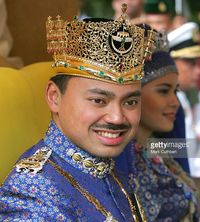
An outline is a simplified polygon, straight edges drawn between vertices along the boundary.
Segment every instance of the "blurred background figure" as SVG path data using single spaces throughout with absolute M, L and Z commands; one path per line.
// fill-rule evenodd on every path
M 0 66 L 9 67 L 14 67 L 18 68 L 22 66 L 22 60 L 18 57 L 9 57 L 10 52 L 13 44 L 13 40 L 11 36 L 10 32 L 7 25 L 7 12 L 6 5 L 4 0 L 0 0 L 0 18 L 1 16 L 0 23 Z
M 146 21 L 147 25 L 148 24 L 158 31 L 169 31 L 171 27 L 171 21 L 173 12 L 173 8 L 169 1 L 165 0 L 146 0 L 144 5 L 144 9 Z
M 72 20 L 74 16 L 78 14 L 77 1 L 73 1 L 59 0 L 60 1 L 52 0 L 37 1 L 31 0 L 30 1 L 24 0 L 20 0 L 20 2 L 11 0 L 0 0 L 0 57 L 2 57 L 4 61 L 6 61 L 8 66 L 11 66 L 15 68 L 19 68 L 36 62 L 48 61 L 51 60 L 50 56 L 44 53 L 45 51 L 46 35 L 44 27 L 44 22 L 49 15 L 55 17 L 59 15 L 63 17 L 67 17 L 66 19 Z
M 153 23 L 158 25 L 155 19 L 155 17 L 161 21 L 162 25 L 159 23 L 160 28 L 156 26 L 158 30 L 164 28 L 169 30 L 176 28 L 186 22 L 191 20 L 200 23 L 200 1 L 192 0 L 79 0 L 80 16 L 85 15 L 88 17 L 104 17 L 109 19 L 118 17 L 122 3 L 126 3 L 128 6 L 128 12 L 129 16 L 132 20 L 132 22 L 137 23 L 143 23 L 143 22 L 147 23 L 145 14 L 147 14 L 149 18 L 149 25 L 150 23 L 150 17 L 152 17 L 154 21 Z
M 81 20 L 82 19 L 88 17 L 102 17 L 110 19 L 112 18 L 115 19 L 120 17 L 121 13 L 121 7 L 123 3 L 126 3 L 128 7 L 127 9 L 127 13 L 130 19 L 133 23 L 140 23 L 144 22 L 144 15 L 143 11 L 144 5 L 144 0 L 92 0 L 79 0 L 80 14 L 79 16 Z
M 174 3 L 175 3 L 174 8 L 175 15 L 174 13 L 171 25 L 171 30 L 175 29 L 179 27 L 190 20 L 191 16 L 190 7 L 189 9 L 188 1 L 186 0 L 175 0 Z
M 179 27 L 188 21 L 188 20 L 185 16 L 181 15 L 177 15 L 173 18 L 171 26 L 171 30 L 173 30 Z
M 186 131 L 186 138 L 191 140 L 189 141 L 193 143 L 189 150 L 188 148 L 189 160 L 190 172 L 193 177 L 200 177 L 200 159 L 197 143 L 197 134 L 195 130 L 195 121 L 192 108 L 189 101 L 186 95 L 186 91 L 197 85 L 197 81 L 199 77 L 200 73 L 200 68 L 198 64 L 198 58 L 200 58 L 200 46 L 197 41 L 198 31 L 198 25 L 193 22 L 189 22 L 184 24 L 178 28 L 170 32 L 168 35 L 169 44 L 170 44 L 171 55 L 175 60 L 178 70 L 179 74 L 180 92 L 178 92 L 178 97 L 184 110 L 185 115 Z

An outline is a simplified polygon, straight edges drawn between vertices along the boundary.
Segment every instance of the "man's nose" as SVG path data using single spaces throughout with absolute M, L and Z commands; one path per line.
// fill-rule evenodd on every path
M 114 106 L 110 106 L 107 110 L 107 112 L 105 116 L 105 121 L 108 123 L 116 124 L 120 124 L 124 123 L 125 119 L 124 112 L 121 106 L 119 105 L 112 105 Z

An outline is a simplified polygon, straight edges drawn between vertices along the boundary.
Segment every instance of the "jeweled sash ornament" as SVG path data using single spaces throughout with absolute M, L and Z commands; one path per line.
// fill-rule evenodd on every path
M 127 4 L 122 4 L 122 15 L 118 20 L 92 19 L 80 20 L 76 19 L 72 21 L 63 21 L 59 15 L 56 20 L 52 20 L 49 16 L 46 23 L 47 39 L 47 45 L 48 53 L 52 55 L 54 60 L 53 68 L 55 69 L 56 73 L 63 73 L 69 75 L 83 77 L 120 84 L 130 84 L 142 79 L 143 75 L 143 67 L 145 59 L 150 57 L 155 38 L 155 32 L 151 29 L 146 31 L 144 28 L 131 24 L 127 18 L 126 10 L 127 10 Z

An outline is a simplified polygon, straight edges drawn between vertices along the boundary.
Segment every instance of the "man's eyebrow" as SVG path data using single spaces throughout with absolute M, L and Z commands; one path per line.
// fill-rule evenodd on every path
M 106 96 L 107 97 L 112 99 L 112 98 L 116 97 L 115 93 L 112 92 L 107 90 L 103 90 L 98 88 L 93 88 L 95 89 L 90 89 L 88 90 L 89 92 L 97 94 Z M 134 91 L 130 92 L 125 95 L 124 94 L 124 98 L 133 97 L 140 97 L 141 95 L 141 91 L 139 90 Z
M 105 90 L 98 88 L 95 88 L 87 90 L 92 93 L 93 93 L 105 96 L 109 98 L 114 98 L 116 96 L 113 92 L 106 90 Z
M 136 90 L 136 91 L 131 92 L 124 96 L 127 97 L 140 97 L 141 95 L 141 91 L 140 90 Z

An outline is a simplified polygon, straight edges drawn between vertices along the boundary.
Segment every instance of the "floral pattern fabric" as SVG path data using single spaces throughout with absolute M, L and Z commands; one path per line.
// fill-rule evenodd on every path
M 18 172 L 14 169 L 0 188 L 0 221 L 8 221 L 45 222 L 49 221 L 84 222 L 92 222 L 105 221 L 106 218 L 87 199 L 83 196 L 47 161 L 40 172 L 34 174 L 30 172 Z M 133 221 L 131 211 L 127 200 L 125 196 L 118 185 L 109 174 L 109 170 L 104 172 L 103 177 L 94 176 L 91 169 L 88 171 L 76 162 L 74 162 L 69 154 L 68 149 L 80 152 L 84 156 L 92 158 L 96 164 L 103 159 L 96 159 L 77 147 L 62 134 L 53 122 L 51 122 L 45 138 L 22 155 L 20 160 L 31 156 L 38 150 L 44 147 L 49 147 L 52 151 L 51 155 L 49 159 L 61 167 L 65 171 L 71 174 L 76 181 L 86 190 L 96 198 L 105 207 L 107 211 L 111 213 L 117 221 Z M 120 176 L 120 180 L 126 189 L 128 189 L 128 185 L 124 177 Z M 105 159 L 105 166 L 111 164 L 111 161 Z
M 148 222 L 180 222 L 186 218 L 188 219 L 183 221 L 194 222 L 199 222 L 199 216 L 197 213 L 197 194 L 193 185 L 190 178 L 186 176 L 186 175 L 178 164 L 171 158 L 167 159 L 165 164 L 162 158 L 158 156 L 154 156 L 153 158 L 148 157 L 148 152 L 138 144 L 135 141 L 129 144 L 129 149 L 125 149 L 123 156 L 124 160 L 126 155 L 128 161 L 124 162 L 125 166 L 127 163 L 129 166 L 129 183 L 133 191 L 137 194 L 140 201 L 144 209 Z M 120 161 L 121 157 L 118 157 L 118 162 Z M 116 167 L 118 167 L 120 165 L 116 164 Z

